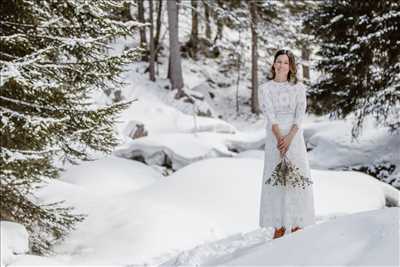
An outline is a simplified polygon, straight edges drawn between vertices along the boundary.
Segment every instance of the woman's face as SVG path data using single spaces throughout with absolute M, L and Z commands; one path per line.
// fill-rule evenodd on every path
M 274 64 L 274 67 L 276 75 L 280 77 L 287 77 L 290 68 L 289 65 L 289 59 L 287 55 L 285 54 L 283 54 L 278 56 Z

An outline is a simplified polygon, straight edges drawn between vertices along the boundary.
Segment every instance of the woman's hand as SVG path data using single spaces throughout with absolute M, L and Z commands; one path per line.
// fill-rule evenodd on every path
M 280 156 L 282 159 L 285 154 L 285 151 L 279 147 L 282 147 L 285 142 L 285 138 L 286 137 L 282 136 L 278 139 L 277 146 L 277 148 L 280 152 Z
M 299 127 L 295 124 L 293 124 L 288 134 L 282 138 L 279 139 L 277 147 L 280 152 L 282 158 L 285 154 L 286 154 L 289 148 L 294 137 L 298 131 Z
M 289 133 L 289 134 L 285 136 L 280 139 L 279 139 L 277 147 L 280 152 L 282 158 L 285 155 L 289 148 L 293 139 L 293 135 Z

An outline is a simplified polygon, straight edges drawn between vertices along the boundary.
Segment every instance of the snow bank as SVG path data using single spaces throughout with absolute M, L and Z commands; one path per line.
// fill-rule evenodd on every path
M 1 251 L 0 264 L 1 266 L 6 265 L 13 261 L 17 254 L 23 254 L 28 252 L 29 248 L 29 237 L 28 233 L 26 229 L 23 225 L 17 223 L 6 221 L 0 221 L 0 245 Z
M 148 135 L 160 133 L 184 132 L 188 133 L 195 132 L 202 132 L 207 131 L 225 133 L 235 133 L 237 130 L 231 124 L 219 119 L 206 117 L 187 115 L 178 110 L 163 103 L 155 95 L 149 96 L 147 93 L 142 100 L 140 94 L 138 101 L 133 102 L 127 110 L 123 111 L 120 117 L 117 129 L 121 135 L 126 137 L 132 129 L 130 122 L 133 121 L 143 123 L 145 128 L 150 134 Z M 159 88 L 160 91 L 164 89 Z
M 169 166 L 176 170 L 194 162 L 207 158 L 224 157 L 231 157 L 236 155 L 236 152 L 243 151 L 254 148 L 261 148 L 264 144 L 264 135 L 259 132 L 255 134 L 240 133 L 236 134 L 223 134 L 208 132 L 194 134 L 176 133 L 154 135 L 127 141 L 126 143 L 115 150 L 114 155 L 121 157 L 131 159 L 141 160 L 150 165 Z
M 60 180 L 69 183 L 82 187 L 95 193 L 100 194 L 105 196 L 119 194 L 137 190 L 150 185 L 162 178 L 159 172 L 140 162 L 125 159 L 112 156 L 93 161 L 83 162 L 79 165 L 70 166 L 61 176 Z
M 7 266 L 65 266 L 59 261 L 57 261 L 48 257 L 32 255 L 20 255 L 15 257 L 14 261 L 13 261 Z
M 400 208 L 387 208 L 382 210 L 363 212 L 346 216 L 321 224 L 314 225 L 305 229 L 250 249 L 241 251 L 227 255 L 219 259 L 209 260 L 203 265 L 243 266 L 277 265 L 306 266 L 316 265 L 363 266 L 399 266 L 399 222 Z
M 165 179 L 141 190 L 128 194 L 119 195 L 93 206 L 87 219 L 61 244 L 55 249 L 60 256 L 56 260 L 68 258 L 67 263 L 92 264 L 134 264 L 162 262 L 176 254 L 181 250 L 190 248 L 200 243 L 222 238 L 243 228 L 250 229 L 257 223 L 256 214 L 249 215 L 248 207 L 257 205 L 257 196 L 253 190 L 259 190 L 258 185 L 261 162 L 252 160 L 216 159 L 209 161 L 201 161 L 184 168 Z M 217 166 L 222 167 L 225 171 L 215 171 Z M 238 195 L 246 195 L 240 199 Z M 238 223 L 232 224 L 232 219 Z M 73 258 L 66 256 L 73 254 Z
M 385 207 L 385 193 L 381 185 L 382 183 L 370 176 L 359 172 L 349 171 L 331 171 L 313 170 L 312 168 L 311 173 L 315 183 L 315 206 L 317 215 L 322 218 L 329 218 L 364 211 L 376 209 L 381 209 Z
M 121 157 L 133 159 L 141 158 L 149 165 L 171 166 L 175 170 L 182 168 L 182 167 L 205 158 L 223 156 L 234 156 L 232 152 L 228 151 L 227 147 L 223 145 L 220 135 L 209 133 L 188 134 L 172 133 L 170 134 L 162 134 L 144 137 L 127 142 L 126 148 L 120 148 L 115 150 L 114 154 Z
M 396 171 L 391 174 L 385 171 L 381 172 L 382 180 L 395 186 L 400 188 L 400 135 L 390 134 L 387 128 L 377 128 L 370 125 L 365 127 L 363 134 L 356 140 L 352 140 L 351 133 L 351 122 L 342 121 L 330 121 L 311 123 L 305 124 L 304 134 L 308 148 L 312 149 L 308 154 L 311 167 L 318 169 L 343 169 L 364 167 L 373 171 L 380 165 L 386 165 L 395 164 Z

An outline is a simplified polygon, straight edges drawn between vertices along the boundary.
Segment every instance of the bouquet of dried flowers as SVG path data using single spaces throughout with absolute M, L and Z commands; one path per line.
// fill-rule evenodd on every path
M 287 186 L 288 185 L 294 187 L 300 187 L 304 189 L 313 183 L 311 179 L 302 175 L 297 167 L 288 159 L 286 155 L 284 155 L 281 160 L 276 166 L 270 177 L 265 181 L 265 184 L 270 184 L 274 186 L 279 185 Z

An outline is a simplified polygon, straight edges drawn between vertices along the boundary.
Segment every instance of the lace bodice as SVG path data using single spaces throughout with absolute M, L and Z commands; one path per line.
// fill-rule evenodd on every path
M 281 82 L 269 81 L 260 86 L 259 94 L 260 98 L 259 102 L 263 113 L 267 119 L 267 123 L 272 124 L 278 123 L 291 124 L 289 123 L 296 124 L 300 127 L 304 119 L 306 107 L 306 93 L 305 88 L 302 84 L 298 83 L 294 85 L 288 82 Z

